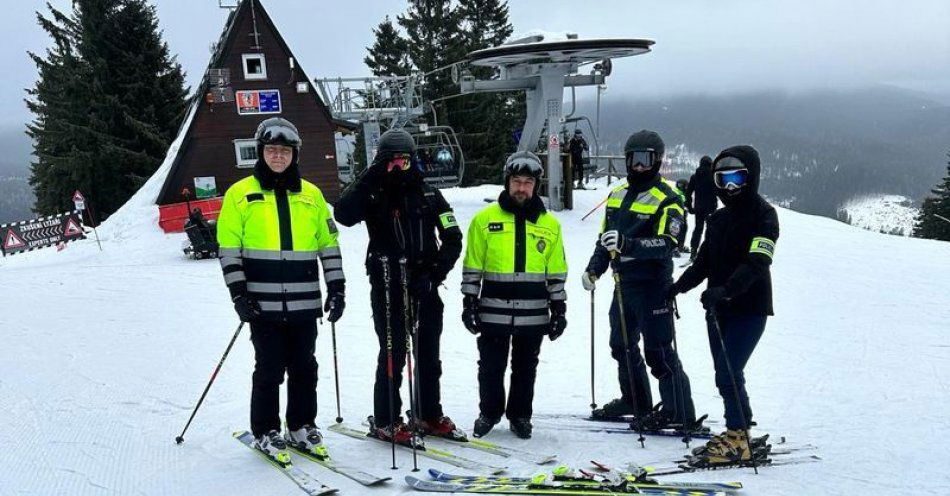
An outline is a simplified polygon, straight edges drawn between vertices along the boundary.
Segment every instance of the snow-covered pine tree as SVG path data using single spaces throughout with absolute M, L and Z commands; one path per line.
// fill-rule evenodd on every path
M 926 198 L 918 215 L 913 235 L 917 237 L 950 241 L 950 163 L 948 161 L 947 174 L 937 186 L 931 190 L 934 196 Z

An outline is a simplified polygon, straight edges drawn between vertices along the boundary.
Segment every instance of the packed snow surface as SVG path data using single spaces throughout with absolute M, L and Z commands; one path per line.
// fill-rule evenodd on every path
M 0 491 L 2 495 L 51 494 L 301 494 L 298 488 L 230 437 L 233 431 L 247 428 L 253 353 L 246 330 L 238 340 L 181 446 L 174 442 L 237 325 L 217 261 L 185 261 L 180 250 L 183 235 L 162 234 L 152 201 L 161 181 L 154 180 L 99 229 L 103 251 L 91 239 L 71 244 L 65 251 L 41 250 L 0 260 L 2 341 L 0 354 Z M 950 476 L 941 442 L 950 430 L 950 345 L 947 340 L 950 285 L 950 244 L 867 232 L 833 220 L 779 209 L 782 232 L 773 269 L 776 311 L 745 373 L 759 432 L 819 446 L 822 462 L 761 469 L 759 476 L 746 469 L 673 476 L 673 480 L 741 480 L 747 494 L 950 494 Z M 558 453 L 562 462 L 584 469 L 592 458 L 614 464 L 663 461 L 686 452 L 680 439 L 650 437 L 642 450 L 633 436 L 558 430 L 542 414 L 585 414 L 589 403 L 590 295 L 582 290 L 579 276 L 591 252 L 601 213 L 580 219 L 608 193 L 602 182 L 596 190 L 577 192 L 575 210 L 556 214 L 563 224 L 570 267 L 568 329 L 561 339 L 543 344 L 534 405 L 538 419 L 533 440 L 516 440 L 503 421 L 486 439 L 545 453 Z M 377 348 L 372 328 L 363 258 L 367 239 L 364 226 L 341 229 L 347 280 L 347 310 L 337 327 L 343 417 L 357 427 L 371 411 L 371 392 Z M 441 293 L 446 303 L 442 347 L 444 411 L 468 429 L 477 415 L 476 340 L 460 325 L 460 267 L 455 268 Z M 390 494 L 410 492 L 401 479 L 412 468 L 409 454 L 398 453 L 399 471 L 391 471 L 388 448 L 326 432 L 326 440 L 335 459 L 394 479 L 380 488 L 366 488 L 302 459 L 296 464 L 346 494 Z M 698 289 L 680 298 L 679 345 L 698 411 L 720 420 L 723 403 L 716 392 Z M 596 395 L 600 405 L 617 395 L 616 370 L 607 346 L 607 312 L 613 284 L 605 276 L 596 289 Z M 326 428 L 335 418 L 331 341 L 327 325 L 318 340 L 320 425 Z M 500 191 L 498 185 L 444 191 L 463 226 Z M 509 467 L 512 474 L 534 474 L 543 468 L 461 448 L 458 454 Z M 420 458 L 420 465 L 458 473 L 461 469 Z

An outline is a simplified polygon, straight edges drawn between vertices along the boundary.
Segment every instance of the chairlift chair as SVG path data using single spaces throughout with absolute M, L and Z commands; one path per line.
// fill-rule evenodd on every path
M 413 138 L 417 148 L 415 160 L 421 171 L 427 184 L 437 188 L 447 188 L 459 186 L 463 175 L 465 163 L 463 151 L 451 126 L 443 125 L 411 125 L 404 128 Z

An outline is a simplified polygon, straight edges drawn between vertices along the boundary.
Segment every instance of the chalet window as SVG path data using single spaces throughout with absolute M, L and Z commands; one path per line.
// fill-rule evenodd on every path
M 245 80 L 267 80 L 267 73 L 265 59 L 263 53 L 256 53 L 254 54 L 242 54 L 242 63 Z
M 239 168 L 253 168 L 257 160 L 257 144 L 255 139 L 238 139 L 233 140 L 236 158 L 236 166 Z

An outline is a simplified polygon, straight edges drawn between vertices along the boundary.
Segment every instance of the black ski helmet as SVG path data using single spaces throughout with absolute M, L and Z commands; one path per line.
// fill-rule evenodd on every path
M 280 117 L 271 117 L 263 121 L 259 124 L 255 133 L 255 139 L 257 143 L 257 151 L 259 159 L 263 159 L 263 150 L 265 146 L 275 144 L 289 146 L 293 148 L 292 164 L 297 164 L 302 143 L 299 133 L 295 125 L 288 120 Z
M 374 158 L 374 163 L 388 161 L 394 154 L 401 153 L 414 155 L 416 150 L 415 142 L 410 134 L 403 129 L 389 129 L 380 136 L 376 154 Z
M 665 145 L 661 137 L 656 132 L 648 130 L 640 130 L 629 137 L 625 144 L 624 151 L 626 159 L 629 159 L 633 152 L 642 151 L 653 151 L 655 158 L 650 167 L 649 171 L 641 173 L 632 173 L 629 163 L 627 166 L 627 173 L 629 178 L 642 181 L 649 180 L 657 175 L 662 164 L 663 157 L 665 152 Z
M 299 149 L 302 143 L 298 130 L 291 122 L 286 119 L 279 117 L 272 117 L 261 122 L 258 126 L 255 135 L 255 139 L 259 145 L 277 144 L 284 145 Z
M 542 163 L 539 157 L 535 154 L 529 151 L 519 151 L 510 155 L 506 161 L 503 174 L 505 188 L 508 190 L 510 177 L 520 175 L 531 176 L 535 178 L 534 194 L 538 192 L 544 172 Z

